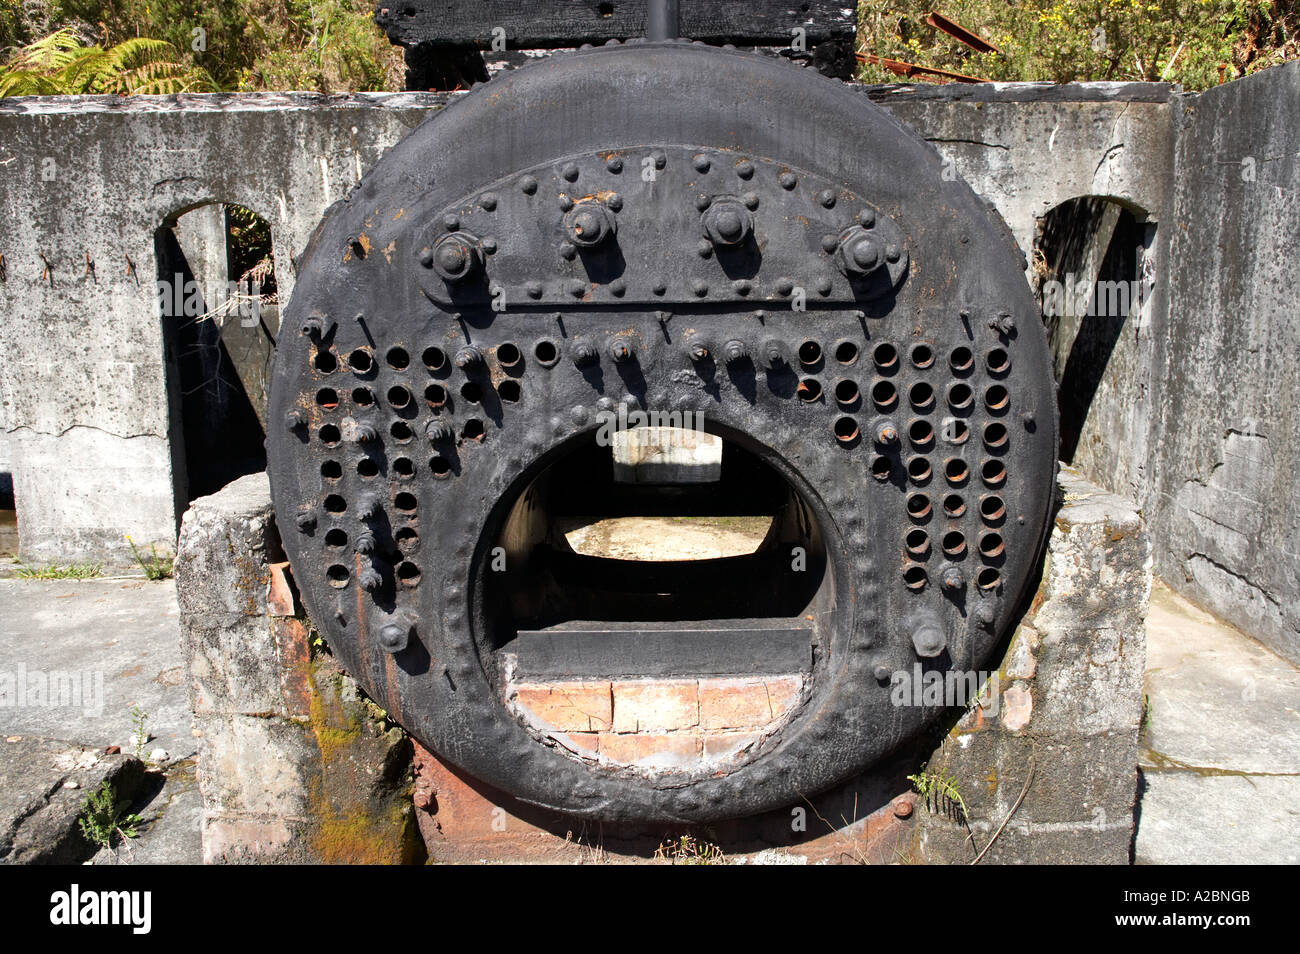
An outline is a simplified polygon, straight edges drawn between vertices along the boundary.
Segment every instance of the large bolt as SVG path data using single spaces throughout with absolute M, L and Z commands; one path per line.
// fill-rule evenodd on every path
M 358 575 L 358 581 L 361 587 L 366 591 L 372 593 L 380 589 L 383 583 L 383 577 L 379 570 L 373 565 L 362 568 Z
M 305 533 L 313 531 L 317 524 L 317 518 L 314 509 L 309 506 L 304 506 L 299 509 L 296 516 L 296 525 L 300 531 Z
M 354 548 L 356 553 L 363 555 L 368 555 L 374 552 L 376 544 L 374 534 L 367 530 L 356 535 L 354 539 Z
M 585 367 L 595 363 L 598 357 L 596 349 L 588 342 L 581 340 L 574 342 L 570 350 L 575 365 L 579 367 Z
M 771 340 L 763 344 L 763 365 L 770 371 L 778 370 L 788 365 L 788 357 L 785 349 L 781 342 L 775 340 Z
M 287 411 L 284 418 L 286 427 L 291 431 L 295 431 L 305 426 L 306 422 L 305 414 L 299 409 L 295 408 Z
M 738 246 L 747 240 L 753 230 L 753 216 L 745 206 L 734 199 L 720 198 L 714 200 L 702 216 L 702 224 L 706 235 L 715 245 L 728 246 Z
M 354 439 L 356 443 L 372 443 L 378 440 L 378 434 L 376 429 L 371 424 L 365 423 L 360 423 L 356 425 L 354 432 Z
M 955 592 L 961 590 L 965 584 L 964 574 L 960 568 L 956 566 L 949 566 L 943 570 L 941 577 L 941 583 L 944 589 Z
M 743 361 L 748 358 L 748 349 L 744 342 L 734 339 L 725 343 L 723 347 L 723 357 L 725 362 L 729 365 Z
M 625 363 L 631 360 L 634 355 L 633 349 L 625 340 L 616 340 L 611 344 L 609 349 L 611 358 L 617 363 Z
M 455 283 L 465 280 L 477 270 L 480 264 L 479 250 L 473 240 L 462 233 L 445 234 L 437 240 L 430 255 L 421 259 L 422 263 L 431 268 L 446 282 Z
M 694 337 L 688 341 L 687 350 L 692 362 L 702 362 L 706 360 L 710 357 L 710 349 L 707 342 L 703 339 L 698 337 Z
M 875 432 L 875 436 L 877 443 L 887 446 L 891 446 L 897 444 L 899 440 L 899 434 L 896 426 L 893 421 L 885 420 L 880 422 L 876 425 Z
M 884 253 L 879 242 L 864 229 L 857 227 L 848 230 L 840 242 L 837 255 L 838 263 L 842 271 L 848 276 L 866 276 L 884 263 Z
M 378 634 L 378 641 L 382 649 L 391 654 L 396 654 L 407 648 L 410 642 L 412 634 L 410 625 L 393 622 L 389 622 L 381 627 Z
M 372 495 L 368 495 L 358 499 L 357 510 L 358 518 L 363 521 L 373 520 L 381 514 L 381 505 L 378 497 Z
M 454 362 L 458 368 L 467 372 L 482 366 L 484 362 L 484 358 L 482 352 L 474 346 L 467 346 L 460 349 L 455 355 Z
M 454 435 L 453 429 L 446 421 L 439 419 L 434 419 L 428 425 L 426 429 L 426 437 L 430 442 L 435 443 L 446 441 L 451 439 Z
M 946 649 L 946 636 L 938 622 L 929 620 L 919 624 L 912 632 L 912 641 L 917 654 L 924 658 L 933 658 L 938 656 Z
M 565 233 L 568 240 L 579 246 L 590 248 L 605 242 L 615 231 L 615 221 L 604 206 L 596 202 L 584 202 L 579 204 L 565 216 Z

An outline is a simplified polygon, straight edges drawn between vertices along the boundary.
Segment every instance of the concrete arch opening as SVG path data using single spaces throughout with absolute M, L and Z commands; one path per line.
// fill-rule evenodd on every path
M 165 220 L 155 233 L 158 307 L 162 322 L 168 385 L 171 447 L 177 520 L 193 499 L 215 492 L 236 478 L 265 469 L 265 411 L 271 359 L 280 320 L 270 224 L 250 209 L 235 204 L 211 203 L 186 208 Z
M 1123 332 L 1139 324 L 1153 287 L 1153 254 L 1156 225 L 1142 209 L 1109 196 L 1083 196 L 1060 203 L 1038 219 L 1033 262 L 1036 289 L 1047 329 L 1057 384 L 1060 416 L 1060 460 L 1074 465 L 1084 442 L 1099 440 L 1106 425 L 1094 411 L 1099 393 L 1108 388 L 1120 396 L 1137 388 L 1131 341 L 1126 345 Z

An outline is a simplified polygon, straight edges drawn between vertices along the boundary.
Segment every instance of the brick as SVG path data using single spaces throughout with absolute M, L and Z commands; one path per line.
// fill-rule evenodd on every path
M 610 682 L 569 682 L 571 683 L 519 684 L 515 686 L 517 703 L 540 721 L 562 732 L 608 731 L 611 726 L 613 707 Z
M 266 604 L 268 616 L 295 617 L 301 615 L 298 602 L 296 588 L 294 584 L 288 562 L 269 564 L 269 578 Z
M 595 732 L 574 732 L 572 733 L 557 733 L 552 736 L 559 744 L 580 755 L 596 756 L 598 750 L 599 734 Z
M 762 733 L 754 732 L 724 732 L 722 733 L 704 733 L 702 737 L 703 747 L 703 758 L 722 762 L 737 754 L 760 739 Z
M 1023 728 L 1029 721 L 1032 714 L 1033 704 L 1032 695 L 1023 684 L 1018 683 L 1005 690 L 1002 699 L 1001 719 L 1004 727 L 1011 731 L 1017 731 Z
M 801 680 L 797 675 L 767 679 L 716 678 L 700 680 L 700 726 L 705 729 L 758 729 L 782 717 L 797 703 Z
M 698 688 L 695 680 L 618 681 L 613 684 L 613 727 L 615 732 L 659 732 L 691 728 L 699 725 Z
M 699 760 L 701 749 L 701 737 L 694 732 L 658 733 L 647 732 L 643 733 L 601 733 L 599 745 L 601 758 L 624 764 L 634 764 L 649 768 L 682 768 L 693 767 Z

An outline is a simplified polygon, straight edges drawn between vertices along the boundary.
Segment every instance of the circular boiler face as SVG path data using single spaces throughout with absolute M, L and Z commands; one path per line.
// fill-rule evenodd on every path
M 327 216 L 304 254 L 274 361 L 268 449 L 276 513 L 304 602 L 331 649 L 371 696 L 424 745 L 476 777 L 531 804 L 601 820 L 699 821 L 742 816 L 791 804 L 868 768 L 944 713 L 893 693 L 894 674 L 936 671 L 965 678 L 986 668 L 1036 574 L 1048 525 L 1057 454 L 1054 397 L 1045 335 L 1009 233 L 963 183 L 950 181 L 934 151 L 851 88 L 767 58 L 673 42 L 606 48 L 548 59 L 474 90 L 411 132 Z M 752 526 L 752 546 L 716 553 L 640 557 L 589 542 L 619 520 L 698 522 Z

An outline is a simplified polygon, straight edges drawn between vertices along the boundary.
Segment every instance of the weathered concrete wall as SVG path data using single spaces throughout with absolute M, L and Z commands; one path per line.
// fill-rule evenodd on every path
M 1171 318 L 1155 348 L 1161 384 L 1150 441 L 1158 475 L 1143 502 L 1152 523 L 1158 573 L 1174 587 L 1293 660 L 1300 660 L 1300 383 L 1300 278 L 1300 62 L 1293 62 L 1183 100 L 1175 175 L 1177 224 L 1171 252 L 1177 267 L 1171 279 Z
M 336 98 L 292 95 L 0 99 L 0 340 L 0 389 L 18 504 L 20 547 L 25 560 L 126 559 L 125 537 L 172 546 L 184 500 L 174 499 L 174 488 L 185 486 L 175 464 L 185 456 L 170 413 L 153 239 L 158 228 L 191 208 L 219 201 L 247 206 L 271 223 L 280 292 L 286 299 L 292 288 L 291 257 L 301 251 L 327 206 L 344 195 L 366 169 L 441 98 L 401 94 Z
M 391 726 L 327 654 L 315 654 L 281 549 L 265 473 L 237 479 L 216 495 L 196 499 L 183 520 L 175 567 L 189 698 L 199 747 L 198 780 L 204 803 L 202 836 L 205 862 L 305 861 L 331 863 L 392 863 L 418 860 L 421 855 L 411 803 L 411 745 L 399 728 Z

